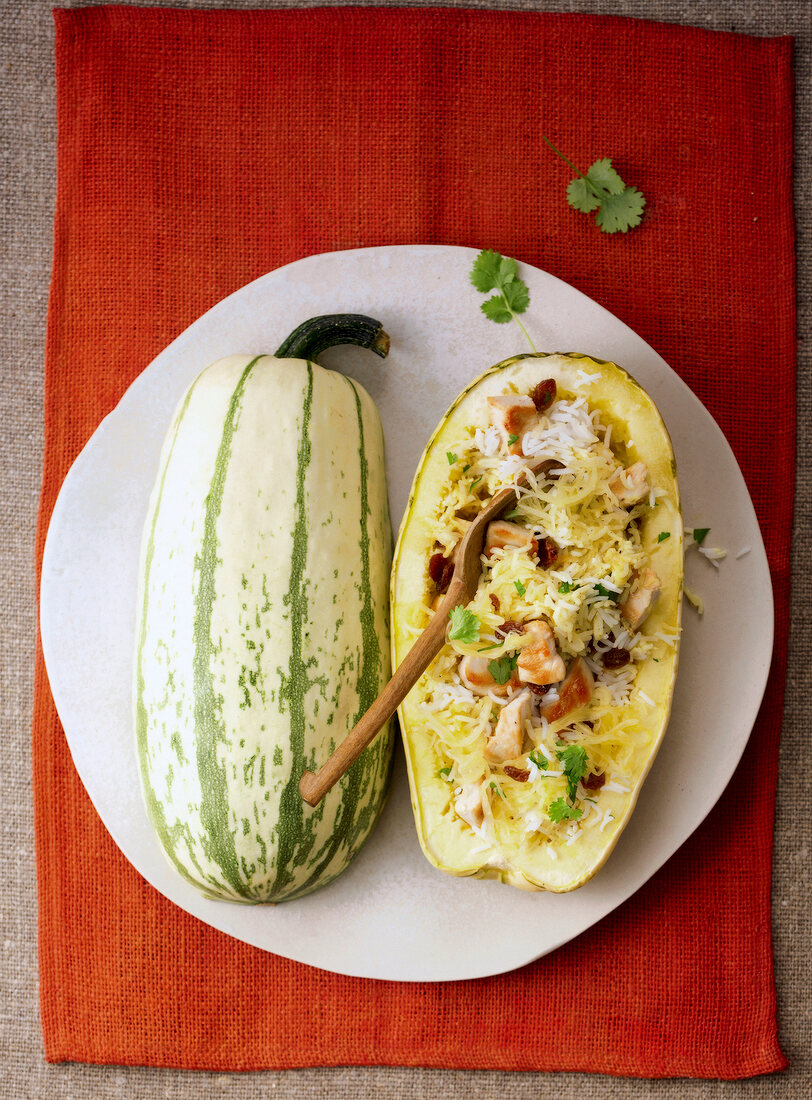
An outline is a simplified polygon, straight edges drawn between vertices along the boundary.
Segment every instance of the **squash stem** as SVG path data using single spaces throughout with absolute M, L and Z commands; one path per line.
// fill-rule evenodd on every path
M 364 315 L 351 314 L 317 316 L 304 322 L 293 331 L 274 353 L 277 358 L 299 358 L 317 362 L 317 357 L 328 348 L 344 344 L 352 344 L 367 348 L 382 358 L 386 358 L 390 345 L 390 339 L 380 322 Z

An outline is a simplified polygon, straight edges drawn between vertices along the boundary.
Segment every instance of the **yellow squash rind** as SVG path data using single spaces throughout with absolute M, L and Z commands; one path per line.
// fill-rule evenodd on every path
M 641 525 L 641 534 L 663 585 L 661 595 L 644 628 L 653 635 L 664 626 L 672 630 L 680 624 L 683 570 L 682 521 L 673 447 L 661 415 L 645 390 L 620 366 L 576 353 L 535 354 L 510 357 L 490 368 L 463 391 L 444 416 L 427 445 L 417 469 L 395 551 L 391 584 L 393 666 L 399 665 L 426 621 L 427 563 L 433 548 L 432 522 L 441 489 L 448 476 L 447 449 L 473 424 L 486 425 L 486 397 L 504 393 L 512 383 L 520 394 L 529 392 L 540 379 L 555 378 L 559 391 L 586 397 L 590 407 L 600 409 L 602 421 L 613 426 L 613 448 L 622 443 L 625 464 L 641 461 L 647 465 L 651 483 L 664 492 Z M 413 690 L 398 710 L 419 842 L 428 860 L 438 869 L 457 876 L 494 877 L 524 890 L 570 891 L 584 884 L 603 866 L 628 821 L 663 738 L 671 707 L 678 655 L 678 646 L 656 661 L 639 665 L 636 684 L 657 706 L 640 715 L 640 727 L 648 736 L 634 759 L 634 782 L 629 794 L 612 794 L 614 818 L 604 830 L 584 830 L 577 844 L 517 844 L 514 852 L 491 847 L 483 852 L 483 840 L 454 812 L 451 786 L 436 774 L 442 763 L 428 731 L 423 726 Z M 670 538 L 658 543 L 656 536 L 668 529 Z

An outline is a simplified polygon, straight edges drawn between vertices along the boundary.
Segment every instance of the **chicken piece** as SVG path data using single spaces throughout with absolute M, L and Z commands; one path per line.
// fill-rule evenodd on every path
M 487 398 L 491 424 L 499 430 L 510 454 L 522 454 L 522 437 L 537 417 L 537 410 L 532 397 L 510 394 Z
M 549 722 L 554 722 L 564 718 L 587 705 L 591 699 L 594 687 L 594 677 L 585 660 L 579 657 L 571 664 L 565 679 L 558 690 L 558 699 L 542 702 L 541 714 Z
M 486 759 L 491 763 L 501 763 L 519 756 L 522 750 L 525 733 L 525 722 L 531 715 L 532 697 L 530 689 L 524 689 L 509 703 L 503 707 L 495 729 L 488 740 L 484 752 Z
M 457 814 L 471 826 L 478 827 L 482 825 L 484 818 L 484 813 L 482 805 L 481 790 L 479 783 L 470 783 L 463 785 L 461 794 L 455 799 L 454 807 Z
M 638 503 L 645 499 L 650 491 L 647 468 L 643 462 L 637 462 L 626 469 L 619 469 L 609 481 L 609 487 L 616 497 L 621 506 L 628 507 Z
M 534 638 L 530 644 L 522 648 L 519 654 L 517 665 L 520 682 L 541 685 L 551 684 L 563 680 L 566 674 L 566 668 L 563 660 L 556 650 L 554 633 L 549 625 L 540 619 L 525 623 L 524 633 Z
M 517 524 L 503 520 L 493 520 L 486 529 L 483 553 L 489 558 L 493 550 L 499 548 L 520 548 L 527 549 L 528 553 L 533 554 L 538 553 L 538 543 L 528 529 Z
M 485 695 L 490 692 L 497 696 L 502 697 L 506 696 L 520 686 L 517 670 L 513 670 L 510 680 L 504 684 L 498 684 L 489 671 L 489 658 L 474 656 L 462 656 L 459 667 L 459 675 L 464 685 L 477 695 Z
M 661 588 L 661 583 L 657 573 L 648 567 L 635 574 L 630 591 L 618 604 L 621 616 L 630 630 L 635 631 L 645 620 L 653 608 L 660 594 Z

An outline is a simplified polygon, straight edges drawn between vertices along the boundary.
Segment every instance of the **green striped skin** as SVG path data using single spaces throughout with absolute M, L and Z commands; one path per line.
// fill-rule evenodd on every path
M 303 802 L 297 788 L 302 771 L 320 766 L 372 702 L 391 673 L 388 652 L 388 580 L 391 546 L 380 421 L 370 397 L 350 379 L 303 360 L 232 356 L 206 369 L 181 400 L 166 441 L 144 531 L 134 685 L 136 740 L 145 803 L 155 831 L 172 865 L 208 897 L 252 903 L 296 898 L 332 881 L 348 864 L 374 826 L 386 793 L 391 766 L 392 732 L 388 726 L 315 810 Z

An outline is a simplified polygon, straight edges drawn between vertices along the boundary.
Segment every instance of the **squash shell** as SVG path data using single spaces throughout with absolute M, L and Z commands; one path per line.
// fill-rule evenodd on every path
M 470 424 L 487 425 L 486 397 L 504 393 L 511 382 L 524 394 L 543 378 L 554 378 L 559 389 L 587 397 L 590 407 L 599 409 L 605 422 L 613 424 L 613 440 L 625 442 L 627 462 L 645 461 L 654 485 L 666 491 L 641 527 L 644 545 L 654 554 L 653 563 L 662 581 L 662 593 L 644 628 L 654 634 L 663 624 L 680 626 L 683 577 L 683 530 L 675 460 L 670 436 L 654 401 L 631 375 L 618 365 L 576 353 L 536 353 L 508 358 L 487 370 L 462 392 L 443 417 L 425 449 L 415 476 L 395 550 L 391 586 L 393 667 L 398 667 L 411 646 L 416 632 L 426 624 L 425 600 L 429 585 L 427 565 L 433 546 L 432 521 L 439 490 L 449 474 L 446 453 Z M 453 812 L 451 786 L 437 775 L 441 761 L 421 717 L 414 689 L 399 708 L 400 727 L 406 756 L 412 806 L 420 845 L 427 859 L 440 870 L 453 875 L 499 879 L 520 889 L 566 892 L 582 886 L 604 865 L 629 819 L 664 736 L 670 712 L 678 660 L 678 645 L 670 657 L 640 665 L 636 683 L 657 704 L 641 723 L 648 734 L 645 749 L 635 759 L 635 778 L 629 794 L 616 796 L 615 817 L 603 831 L 584 829 L 578 843 L 538 845 L 533 855 L 493 846 L 483 853 L 483 840 Z M 593 383 L 584 383 L 578 372 L 599 376 Z M 666 528 L 672 537 L 658 544 L 657 535 Z

